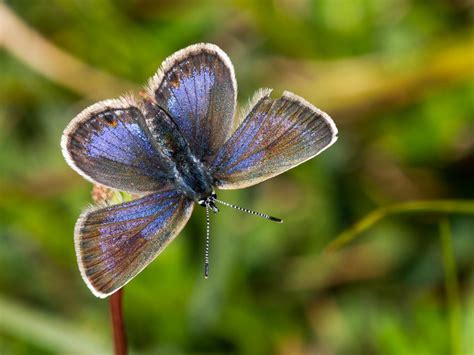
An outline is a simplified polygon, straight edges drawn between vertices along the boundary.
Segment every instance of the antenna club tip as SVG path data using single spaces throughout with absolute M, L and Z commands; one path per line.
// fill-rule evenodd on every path
M 208 275 L 206 275 L 203 277 L 207 280 L 208 279 Z
M 279 223 L 283 223 L 283 220 L 275 217 L 270 216 L 270 217 L 269 219 L 275 222 Z

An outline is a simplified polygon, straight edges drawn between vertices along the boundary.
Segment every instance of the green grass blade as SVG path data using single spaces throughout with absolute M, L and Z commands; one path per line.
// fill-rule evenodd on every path
M 459 287 L 457 279 L 457 271 L 456 262 L 453 249 L 452 240 L 452 236 L 449 223 L 447 219 L 443 218 L 439 224 L 441 246 L 445 277 L 445 284 L 448 310 L 451 350 L 451 354 L 456 355 L 461 354 L 461 331 L 460 327 L 461 323 L 461 312 L 459 292 Z
M 474 201 L 470 200 L 432 200 L 430 201 L 416 201 L 406 202 L 380 208 L 370 213 L 363 218 L 351 227 L 347 229 L 337 236 L 326 248 L 326 252 L 334 252 L 350 242 L 358 236 L 370 228 L 379 221 L 387 216 L 395 214 L 420 213 L 432 213 L 449 214 L 453 213 L 474 215 Z

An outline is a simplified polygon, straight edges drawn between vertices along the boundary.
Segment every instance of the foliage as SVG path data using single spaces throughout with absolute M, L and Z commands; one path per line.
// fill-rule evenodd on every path
M 209 280 L 202 278 L 205 228 L 203 211 L 198 208 L 183 232 L 162 255 L 125 288 L 125 313 L 130 346 L 135 352 L 159 354 L 205 353 L 278 354 L 422 354 L 469 353 L 474 347 L 473 199 L 474 129 L 472 43 L 470 35 L 472 4 L 464 1 L 371 0 L 341 1 L 326 0 L 132 1 L 40 1 L 12 0 L 0 5 L 0 118 L 0 353 L 95 353 L 111 348 L 109 317 L 106 302 L 94 299 L 79 277 L 73 247 L 73 225 L 82 208 L 90 204 L 90 185 L 65 165 L 58 145 L 62 129 L 75 114 L 98 99 L 112 97 L 141 86 L 167 55 L 194 42 L 216 42 L 230 55 L 236 69 L 242 105 L 258 87 L 275 87 L 275 96 L 285 89 L 295 92 L 331 114 L 339 127 L 339 141 L 324 154 L 281 176 L 250 189 L 219 192 L 221 199 L 284 218 L 285 224 L 278 225 L 222 208 L 220 215 L 212 216 L 211 273 Z M 339 247 L 334 253 L 324 253 L 330 242 Z

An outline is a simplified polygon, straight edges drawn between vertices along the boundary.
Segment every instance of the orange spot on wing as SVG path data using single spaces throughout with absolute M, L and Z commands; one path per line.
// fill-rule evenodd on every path
M 117 122 L 116 118 L 110 115 L 106 115 L 105 117 L 104 115 L 104 119 L 107 124 L 113 127 L 117 126 Z

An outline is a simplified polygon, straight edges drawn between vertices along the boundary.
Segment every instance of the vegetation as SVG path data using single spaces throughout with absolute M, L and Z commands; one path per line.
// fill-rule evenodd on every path
M 80 278 L 73 249 L 73 226 L 81 210 L 91 202 L 91 185 L 66 166 L 59 148 L 60 132 L 79 111 L 95 101 L 138 89 L 154 72 L 168 54 L 195 42 L 214 42 L 223 48 L 233 60 L 238 80 L 240 104 L 244 105 L 256 88 L 267 87 L 295 92 L 329 113 L 339 126 L 339 141 L 320 156 L 283 175 L 249 189 L 219 192 L 222 199 L 284 218 L 282 226 L 226 209 L 212 218 L 211 273 L 209 280 L 203 278 L 205 215 L 199 207 L 180 236 L 125 289 L 124 304 L 129 345 L 133 352 L 156 354 L 221 353 L 244 354 L 466 354 L 474 351 L 474 170 L 472 3 L 465 1 L 371 0 L 157 1 L 139 0 L 69 1 L 63 0 L 37 1 L 13 0 L 0 3 L 0 274 L 0 354 L 104 353 L 113 351 L 107 302 L 93 297 Z

